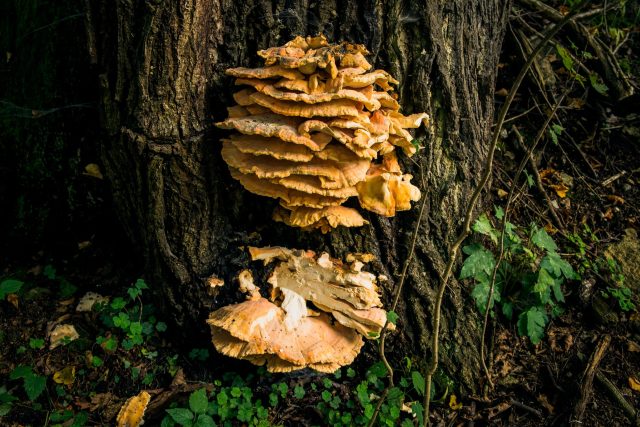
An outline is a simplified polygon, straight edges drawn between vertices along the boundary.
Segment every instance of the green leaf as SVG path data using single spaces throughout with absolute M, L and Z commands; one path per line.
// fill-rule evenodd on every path
M 216 399 L 217 403 L 221 406 L 226 406 L 226 405 L 228 401 L 228 396 L 224 390 L 221 390 L 216 397 Z
M 193 392 L 189 397 L 189 407 L 193 412 L 195 414 L 203 414 L 207 411 L 207 407 L 209 404 L 209 399 L 207 399 L 207 389 L 202 388 Z
M 487 215 L 484 213 L 473 223 L 472 229 L 476 232 L 490 237 L 494 244 L 498 244 L 498 236 L 496 231 L 490 221 Z
M 122 297 L 116 297 L 111 303 L 110 305 L 112 309 L 117 310 L 119 310 L 125 307 L 127 303 L 126 302 Z
M 555 298 L 557 302 L 563 302 L 565 301 L 563 293 L 561 288 L 561 284 L 562 280 L 560 279 L 555 279 L 552 288 L 554 295 Z
M 28 397 L 31 401 L 35 401 L 40 395 L 44 391 L 46 384 L 46 377 L 32 374 L 24 378 L 24 388 L 26 393 Z
M 494 217 L 495 215 L 496 219 L 501 220 L 503 219 L 505 213 L 503 208 L 499 206 L 494 206 Z
M 127 289 L 127 292 L 130 297 L 131 300 L 135 300 L 141 293 L 142 292 L 138 289 L 134 287 Z
M 542 294 L 547 292 L 554 284 L 554 280 L 552 276 L 548 272 L 546 269 L 540 269 L 538 273 L 536 284 L 534 286 L 533 290 L 538 293 Z
M 568 50 L 561 45 L 560 44 L 556 44 L 556 49 L 562 60 L 564 66 L 567 71 L 575 72 L 574 69 L 574 65 L 573 60 Z
M 0 417 L 2 417 L 6 415 L 11 411 L 12 405 L 9 403 L 4 403 L 0 404 Z
M 416 402 L 412 404 L 411 409 L 413 414 L 415 414 L 418 421 L 418 425 L 422 425 L 423 424 L 424 416 L 424 408 L 422 404 L 418 402 Z
M 502 304 L 502 312 L 508 320 L 511 320 L 513 316 L 513 303 L 507 302 L 506 302 Z
M 60 295 L 62 298 L 66 298 L 71 296 L 77 291 L 77 287 L 65 279 L 64 278 L 60 278 Z
M 417 371 L 412 371 L 411 373 L 411 377 L 413 385 L 413 386 L 419 394 L 420 396 L 424 396 L 425 392 L 425 380 L 421 373 Z
M 137 322 L 131 322 L 129 326 L 129 330 L 131 335 L 141 335 L 143 330 L 142 324 L 141 323 L 136 321 Z
M 23 378 L 34 375 L 33 373 L 33 369 L 29 366 L 20 365 L 13 369 L 9 375 L 9 378 L 12 380 Z
M 113 317 L 112 319 L 115 326 L 125 330 L 128 329 L 131 323 L 129 319 L 129 315 L 121 311 L 118 315 Z
M 558 278 L 562 275 L 567 279 L 574 280 L 579 278 L 575 272 L 572 267 L 566 260 L 562 259 L 560 255 L 555 252 L 549 252 L 543 259 L 540 265 L 540 267 L 548 271 Z
M 175 423 L 172 418 L 168 415 L 166 415 L 162 420 L 160 427 L 171 427 L 175 426 Z
M 483 273 L 490 275 L 495 265 L 495 259 L 493 253 L 492 253 L 479 244 L 473 244 L 464 247 L 463 252 L 469 255 L 463 264 L 460 275 L 460 279 L 471 278 L 479 278 L 481 273 Z
M 591 84 L 592 87 L 600 94 L 607 97 L 609 88 L 606 84 L 604 84 L 597 74 L 590 74 L 589 76 L 589 80 Z
M 524 335 L 528 336 L 534 345 L 539 343 L 544 336 L 545 327 L 548 320 L 547 314 L 538 307 L 534 306 L 520 314 L 518 321 L 518 327 L 520 335 Z
M 306 393 L 303 387 L 299 385 L 298 385 L 294 387 L 294 397 L 298 399 L 302 399 L 305 395 Z
M 524 172 L 526 176 L 527 180 L 527 185 L 530 189 L 531 188 L 535 185 L 534 177 L 531 175 L 525 170 Z
M 475 301 L 478 309 L 483 315 L 487 308 L 487 303 L 489 295 L 490 287 L 490 279 L 487 275 L 485 278 L 477 283 L 472 290 L 471 294 Z M 494 303 L 500 301 L 501 297 L 499 288 L 496 282 L 496 286 L 495 284 L 491 303 L 489 308 L 491 309 L 494 307 Z
M 167 409 L 166 411 L 171 417 L 175 422 L 182 426 L 192 426 L 193 424 L 194 415 L 189 409 L 183 408 L 174 408 L 172 409 Z
M 162 332 L 166 331 L 167 330 L 167 326 L 165 322 L 159 321 L 155 326 L 157 331 Z
M 23 286 L 24 282 L 18 280 L 12 279 L 8 279 L 0 282 L 0 300 L 4 300 L 7 295 L 18 292 L 21 288 Z
M 41 349 L 43 348 L 45 344 L 45 340 L 41 338 L 30 338 L 29 344 L 30 348 L 35 349 Z
M 550 252 L 554 252 L 557 250 L 557 246 L 549 234 L 545 230 L 544 228 L 540 228 L 536 226 L 534 229 L 531 239 L 532 243 L 539 247 L 539 248 L 544 249 Z
M 375 362 L 369 369 L 367 373 L 367 376 L 373 376 L 376 378 L 382 378 L 387 376 L 388 372 L 385 366 L 382 362 Z
M 56 278 L 56 270 L 52 265 L 48 264 L 44 267 L 43 271 L 43 275 L 48 278 L 48 279 L 53 280 Z
M 331 401 L 332 395 L 328 390 L 326 390 L 321 393 L 321 398 L 322 396 L 323 401 L 327 402 Z
M 196 427 L 214 427 L 215 423 L 212 417 L 208 415 L 204 414 L 200 414 L 202 415 L 199 415 L 195 424 L 193 425 Z
M 396 325 L 397 320 L 399 316 L 398 315 L 396 312 L 392 311 L 388 311 L 387 314 L 387 318 L 388 322 L 394 325 Z
M 134 286 L 139 290 L 148 289 L 149 289 L 148 285 L 146 283 L 143 279 L 137 279 L 137 280 Z

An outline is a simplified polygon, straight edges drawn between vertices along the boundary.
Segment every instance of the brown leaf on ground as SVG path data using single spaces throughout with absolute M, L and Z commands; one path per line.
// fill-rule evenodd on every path
M 615 205 L 622 205 L 625 203 L 625 199 L 619 196 L 615 195 L 608 195 L 605 197 Z
M 542 394 L 537 396 L 537 401 L 546 409 L 549 414 L 553 414 L 555 411 L 555 407 L 549 402 L 548 397 L 544 394 Z
M 574 342 L 574 338 L 569 328 L 556 327 L 552 328 L 548 331 L 548 337 L 550 346 L 552 350 L 557 353 L 562 353 L 568 351 L 572 347 Z

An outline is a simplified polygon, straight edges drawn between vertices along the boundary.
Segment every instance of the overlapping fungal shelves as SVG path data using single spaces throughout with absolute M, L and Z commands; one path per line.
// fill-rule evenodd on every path
M 384 216 L 394 216 L 397 211 L 408 210 L 420 197 L 420 190 L 410 182 L 413 176 L 402 172 L 396 157 L 399 148 L 408 156 L 415 154 L 416 148 L 412 143 L 413 138 L 407 129 L 417 128 L 429 120 L 426 113 L 403 116 L 393 86 L 399 83 L 384 70 L 374 70 L 365 57 L 368 53 L 364 46 L 350 43 L 329 44 L 323 36 L 305 38 L 299 36 L 284 45 L 259 51 L 258 55 L 264 59 L 264 66 L 259 68 L 231 68 L 226 71 L 240 88 L 234 95 L 235 105 L 228 108 L 229 117 L 216 126 L 236 131 L 223 140 L 222 156 L 230 169 L 232 177 L 250 192 L 280 200 L 273 218 L 291 226 L 327 232 L 339 226 L 358 227 L 367 223 L 359 211 L 342 205 L 351 197 L 357 197 L 361 207 Z
M 376 275 L 362 270 L 365 263 L 373 259 L 369 254 L 349 255 L 347 264 L 331 258 L 325 253 L 318 256 L 312 251 L 291 250 L 283 247 L 253 248 L 249 249 L 253 261 L 261 260 L 265 264 L 274 263 L 275 267 L 268 280 L 268 298 L 262 295 L 249 270 L 243 270 L 238 277 L 239 289 L 247 295 L 247 301 L 223 307 L 211 313 L 207 322 L 211 326 L 212 340 L 218 352 L 228 356 L 246 360 L 257 365 L 265 365 L 270 372 L 286 372 L 307 368 L 323 372 L 333 372 L 342 366 L 352 363 L 363 345 L 363 338 L 376 338 L 386 321 L 386 313 L 381 307 Z

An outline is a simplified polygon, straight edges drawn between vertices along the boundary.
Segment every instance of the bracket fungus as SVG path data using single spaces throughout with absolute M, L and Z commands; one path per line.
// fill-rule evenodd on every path
M 244 87 L 233 95 L 237 105 L 228 108 L 229 118 L 215 125 L 238 132 L 223 140 L 222 157 L 230 168 L 232 177 L 250 192 L 279 200 L 280 206 L 274 213 L 274 219 L 306 230 L 319 229 L 324 233 L 340 226 L 357 227 L 367 223 L 357 210 L 341 206 L 348 198 L 357 196 L 361 207 L 384 216 L 394 216 L 396 212 L 410 209 L 410 202 L 419 200 L 421 191 L 411 183 L 412 176 L 401 171 L 396 158 L 396 147 L 411 157 L 416 151 L 412 135 L 407 131 L 429 121 L 426 113 L 403 116 L 393 86 L 400 83 L 384 70 L 374 70 L 365 57 L 368 53 L 364 46 L 350 43 L 329 44 L 324 36 L 310 37 L 299 36 L 284 45 L 259 51 L 258 55 L 264 59 L 266 66 L 257 68 L 230 68 L 225 73 L 236 78 L 236 85 Z M 385 166 L 391 163 L 396 166 L 392 171 Z
M 363 338 L 376 338 L 386 322 L 386 312 L 382 309 L 375 275 L 362 270 L 363 265 L 374 258 L 367 254 L 358 254 L 350 257 L 352 263 L 345 263 L 331 258 L 325 253 L 318 257 L 313 251 L 292 250 L 282 247 L 250 248 L 251 259 L 276 264 L 267 282 L 272 286 L 268 298 L 263 297 L 249 270 L 243 270 L 238 277 L 241 292 L 247 294 L 247 301 L 226 306 L 211 313 L 207 322 L 211 326 L 212 340 L 218 352 L 231 357 L 247 360 L 256 365 L 265 365 L 270 372 L 286 372 L 307 368 L 323 372 L 334 372 L 340 367 L 352 363 L 363 345 Z

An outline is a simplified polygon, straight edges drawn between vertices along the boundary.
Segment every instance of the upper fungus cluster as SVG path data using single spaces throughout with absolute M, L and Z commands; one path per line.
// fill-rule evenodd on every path
M 274 212 L 274 219 L 289 225 L 326 232 L 339 226 L 361 226 L 367 223 L 357 210 L 341 206 L 348 198 L 357 196 L 361 207 L 385 216 L 394 216 L 397 211 L 410 209 L 410 202 L 420 199 L 420 191 L 410 182 L 412 175 L 402 173 L 394 151 L 399 147 L 409 157 L 416 152 L 409 129 L 418 127 L 429 119 L 426 113 L 404 116 L 399 112 L 400 106 L 392 87 L 399 83 L 384 70 L 374 70 L 365 57 L 368 52 L 364 46 L 344 42 L 330 45 L 324 36 L 303 38 L 299 36 L 282 46 L 259 51 L 258 55 L 266 61 L 262 68 L 230 68 L 226 73 L 236 78 L 236 85 L 245 87 L 233 95 L 237 105 L 228 108 L 229 117 L 216 126 L 237 131 L 223 141 L 222 157 L 230 168 L 232 177 L 253 193 L 278 199 L 281 206 Z

